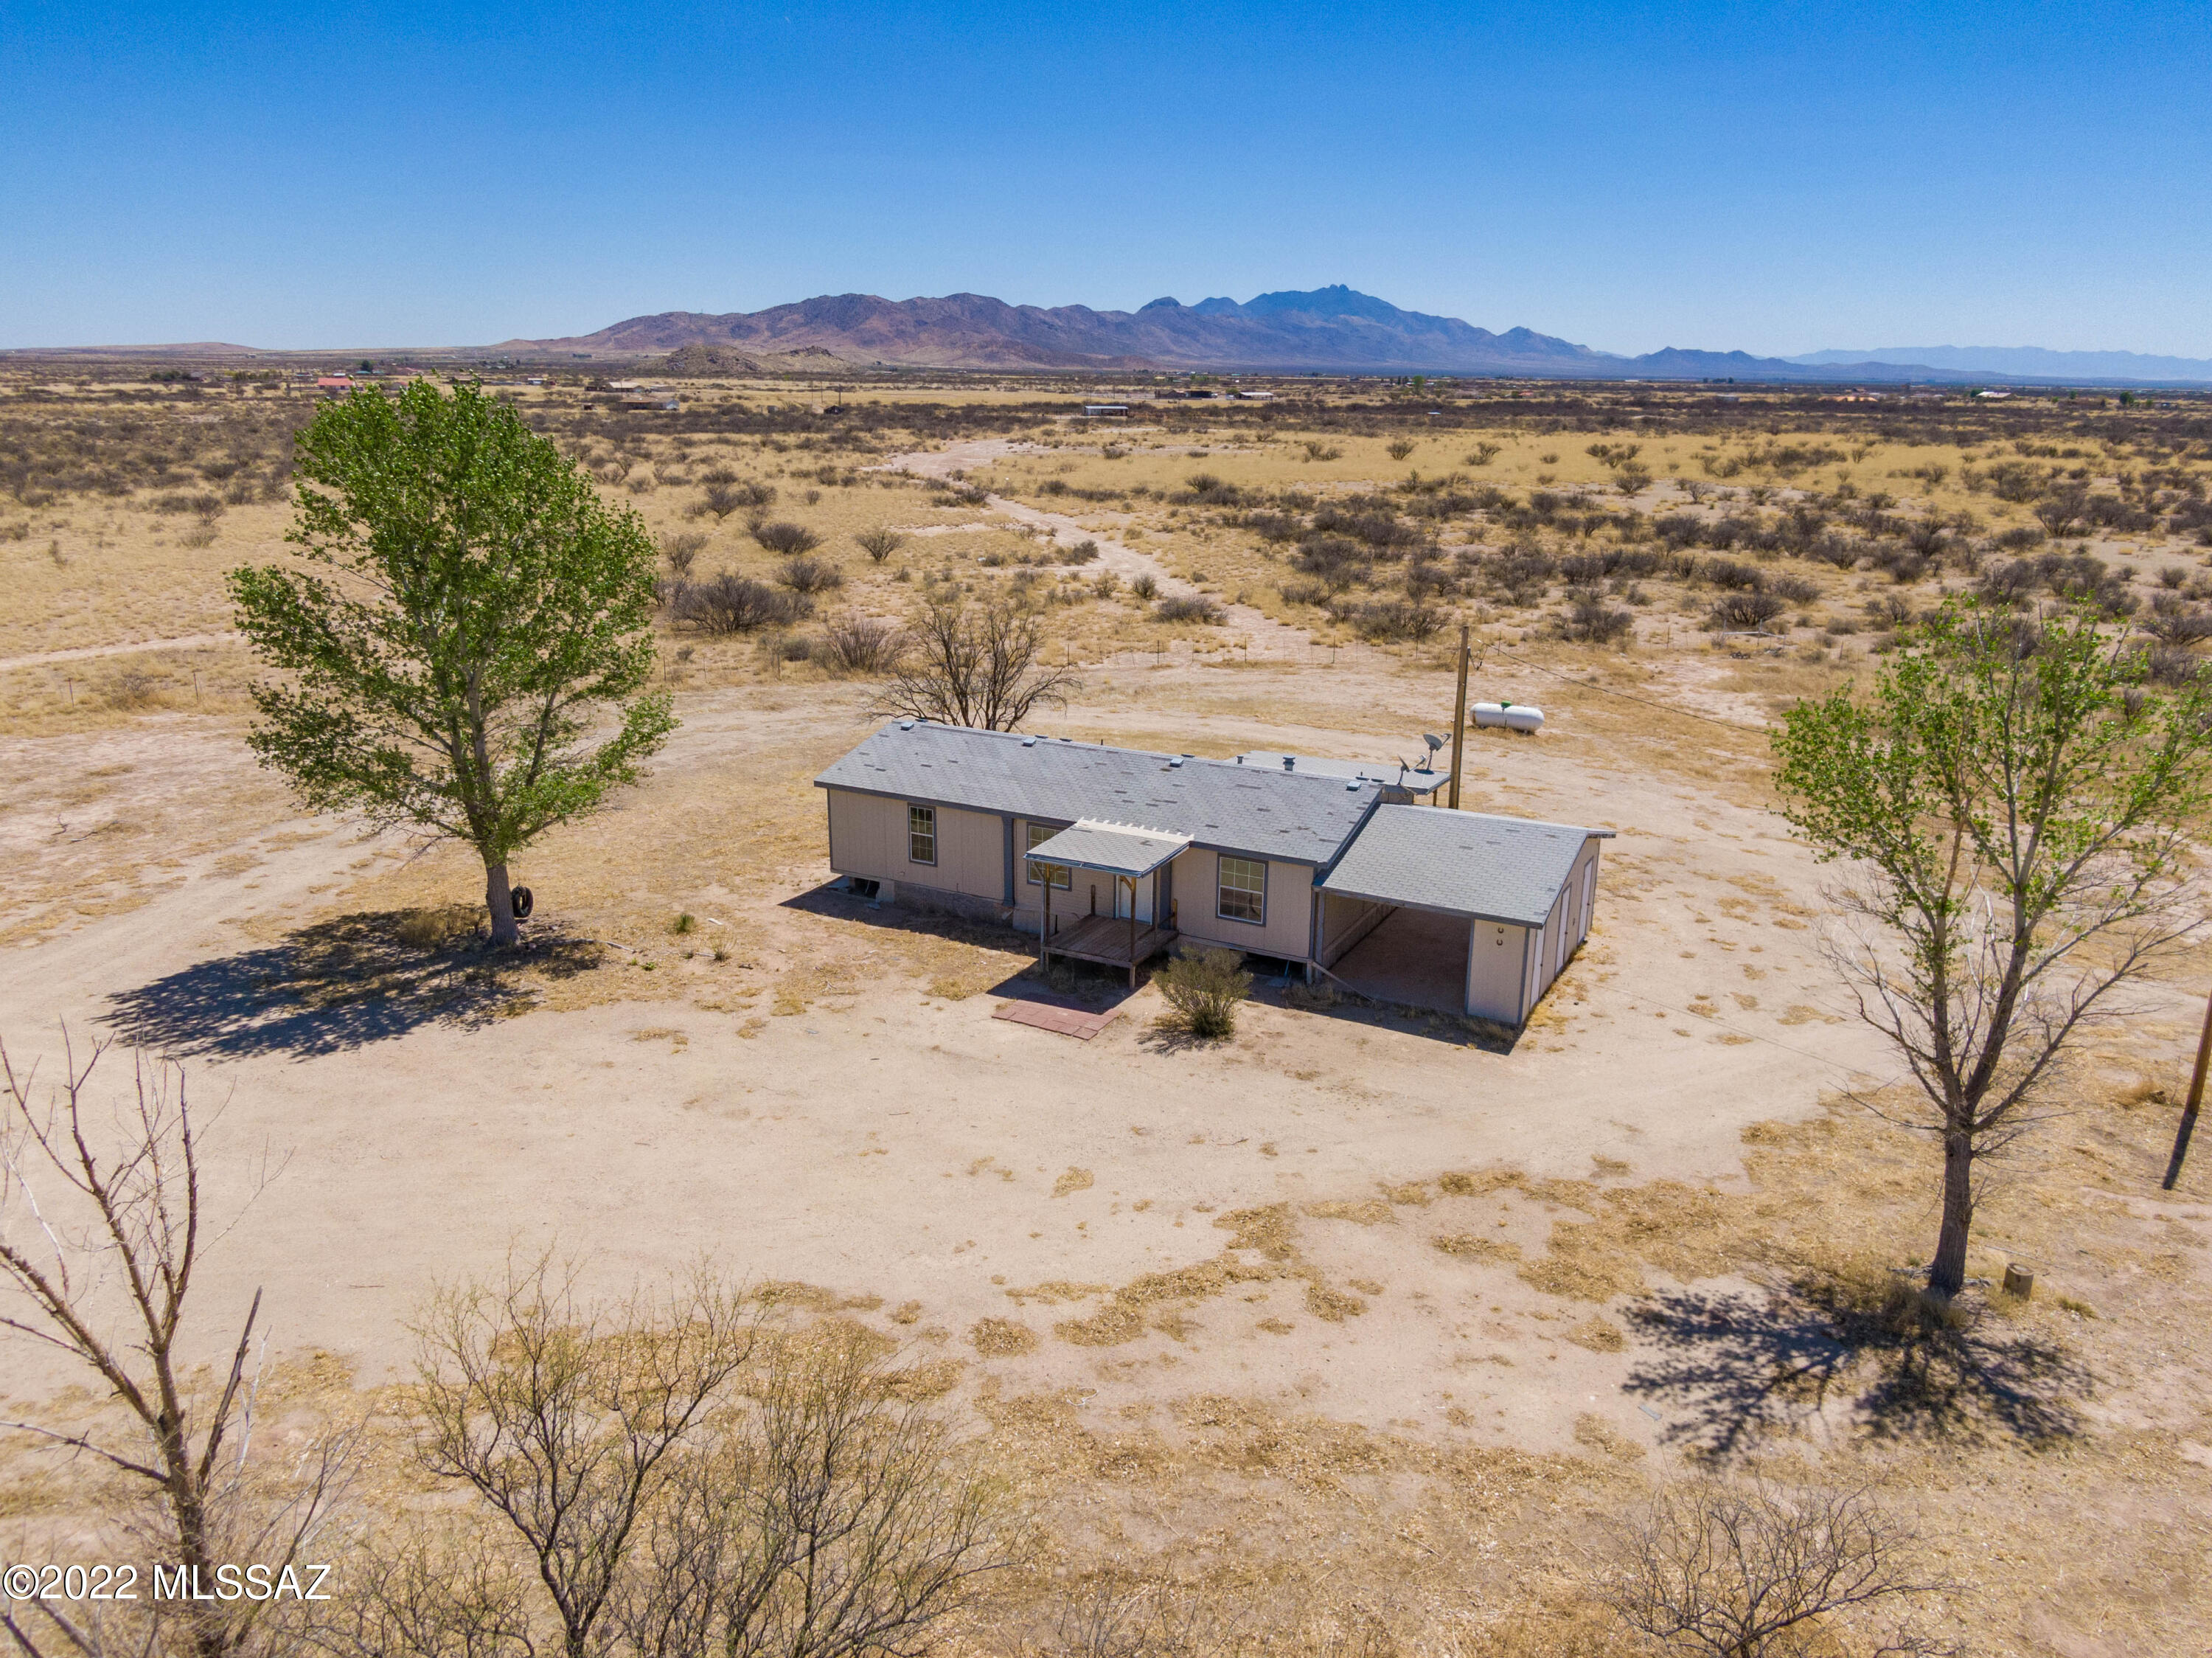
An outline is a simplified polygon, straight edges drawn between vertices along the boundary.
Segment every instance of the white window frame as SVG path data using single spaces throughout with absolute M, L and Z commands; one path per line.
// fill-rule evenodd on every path
M 1266 921 L 1268 865 L 1267 861 L 1223 855 L 1217 859 L 1217 918 L 1264 927 Z M 1259 871 L 1259 886 L 1255 895 L 1247 887 L 1229 886 L 1227 866 L 1232 863 Z M 1259 914 L 1252 916 L 1232 913 L 1224 907 L 1224 896 L 1231 892 L 1257 897 Z
M 1026 858 L 1026 854 L 1044 841 L 1061 832 L 1057 828 L 1032 820 L 1026 820 L 1024 849 L 1027 885 L 1042 886 L 1039 871 L 1043 866 L 1035 860 Z M 1072 866 L 1053 865 L 1058 873 L 1051 882 L 1055 890 L 1072 891 L 1073 870 Z
M 908 803 L 908 862 L 934 867 L 938 861 L 938 819 L 935 807 Z M 926 837 L 928 845 L 928 856 L 916 856 L 916 845 Z M 916 826 L 924 821 L 927 828 Z

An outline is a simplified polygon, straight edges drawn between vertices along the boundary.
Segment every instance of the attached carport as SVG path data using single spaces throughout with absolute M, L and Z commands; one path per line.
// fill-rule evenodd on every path
M 1599 843 L 1613 832 L 1431 808 L 1380 806 L 1318 887 L 1315 958 L 1336 980 L 1377 1000 L 1442 1009 L 1518 1027 L 1526 1019 L 1589 930 L 1595 895 Z

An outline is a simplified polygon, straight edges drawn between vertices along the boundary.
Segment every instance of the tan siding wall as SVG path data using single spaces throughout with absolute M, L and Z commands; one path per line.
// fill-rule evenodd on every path
M 933 878 L 925 867 L 910 865 L 908 878 L 951 892 L 996 900 L 1003 899 L 1003 832 L 1000 817 L 941 807 L 938 811 L 938 860 Z
M 840 873 L 878 880 L 902 881 L 912 868 L 906 857 L 905 833 L 906 809 L 903 802 L 834 789 L 827 790 L 832 867 Z
M 1308 864 L 1270 860 L 1269 863 L 1263 926 L 1219 918 L 1218 915 L 1218 858 L 1214 851 L 1194 848 L 1178 857 L 1174 863 L 1174 892 L 1178 908 L 1180 933 L 1194 941 L 1220 944 L 1243 951 L 1304 960 L 1310 948 L 1313 869 Z
M 1003 897 L 1003 832 L 997 816 L 943 808 L 938 809 L 938 862 L 933 865 L 917 864 L 908 859 L 907 802 L 830 789 L 828 793 L 833 867 L 839 872 L 997 900 Z

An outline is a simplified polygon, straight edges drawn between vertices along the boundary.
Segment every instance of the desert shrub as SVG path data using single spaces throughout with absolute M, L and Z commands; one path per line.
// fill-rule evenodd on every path
M 661 551 L 677 577 L 681 579 L 688 576 L 697 556 L 708 546 L 708 537 L 701 532 L 684 532 L 665 536 L 661 541 Z
M 1541 600 L 1558 567 L 1551 558 L 1534 546 L 1517 546 L 1490 559 L 1486 573 L 1491 582 L 1515 605 L 1526 606 Z
M 1407 546 L 1421 539 L 1420 533 L 1412 527 L 1401 522 L 1394 514 L 1373 509 L 1326 506 L 1316 510 L 1312 520 L 1316 531 L 1327 533 L 1348 535 L 1370 547 L 1380 550 Z
M 854 538 L 856 543 L 872 562 L 880 564 L 904 544 L 905 538 L 897 532 L 884 527 L 878 527 L 859 533 Z
M 1894 582 L 1907 586 L 1922 579 L 1929 572 L 1932 561 L 1929 557 L 1905 546 L 1891 544 L 1877 544 L 1873 551 L 1870 561 L 1875 568 L 1887 573 Z
M 743 634 L 767 626 L 787 625 L 811 613 L 811 603 L 802 594 L 781 593 L 766 584 L 726 571 L 701 583 L 679 583 L 670 597 L 670 609 L 675 621 L 711 635 Z
M 1244 526 L 1269 541 L 1281 542 L 1297 539 L 1302 528 L 1297 519 L 1286 514 L 1273 511 L 1247 513 L 1243 521 Z
M 1581 643 L 1613 643 L 1632 636 L 1634 624 L 1632 612 L 1608 607 L 1596 592 L 1585 588 L 1570 589 L 1568 608 L 1558 625 L 1561 637 Z
M 1304 442 L 1304 447 L 1308 460 L 1316 462 L 1333 460 L 1341 457 L 1342 451 L 1339 447 L 1321 441 L 1309 440 Z
M 1238 1006 L 1249 997 L 1253 977 L 1243 968 L 1239 953 L 1219 947 L 1194 951 L 1184 946 L 1169 963 L 1157 972 L 1153 978 L 1170 1010 L 1163 1021 L 1197 1038 L 1210 1040 L 1224 1039 L 1234 1034 Z
M 1429 548 L 1422 550 L 1407 567 L 1403 577 L 1403 587 L 1407 599 L 1418 603 L 1430 597 L 1452 594 L 1459 591 L 1460 581 L 1454 569 L 1434 562 L 1437 549 Z
M 1326 605 L 1333 595 L 1327 583 L 1317 581 L 1292 581 L 1283 583 L 1279 589 L 1282 599 L 1288 603 L 1316 606 Z
M 2212 613 L 2192 607 L 2169 592 L 2156 594 L 2152 600 L 2152 614 L 2138 622 L 2139 629 L 2163 646 L 2183 649 L 2212 637 Z
M 798 594 L 811 594 L 842 586 L 844 581 L 842 571 L 827 561 L 807 557 L 794 557 L 787 559 L 778 570 L 777 582 Z
M 1403 642 L 1419 643 L 1433 637 L 1443 627 L 1443 615 L 1431 607 L 1406 600 L 1385 600 L 1355 605 L 1340 604 L 1332 607 L 1332 613 L 1366 639 L 1378 643 Z
M 1415 441 L 1402 438 L 1394 441 L 1387 446 L 1388 452 L 1394 460 L 1405 460 L 1419 447 Z
M 2204 660 L 2187 649 L 2154 645 L 2143 652 L 2144 670 L 2152 682 L 2163 686 L 2178 687 L 2190 684 L 2198 678 L 2204 666 Z
M 1618 576 L 1642 576 L 1655 574 L 1661 566 L 1660 554 L 1650 549 L 1621 547 L 1603 549 L 1569 555 L 1559 560 L 1559 574 L 1571 584 L 1589 587 L 1604 579 Z
M 1787 602 L 1800 604 L 1812 603 L 1821 596 L 1821 590 L 1816 583 L 1802 576 L 1785 575 L 1769 580 L 1767 589 Z
M 1132 580 L 1131 591 L 1138 599 L 1149 602 L 1158 596 L 1158 586 L 1156 579 L 1149 571 L 1140 574 Z
M 1218 625 L 1225 620 L 1225 611 L 1217 601 L 1202 595 L 1178 595 L 1159 599 L 1153 607 L 1154 619 L 1171 623 L 1193 622 Z
M 981 1579 L 1012 1559 L 1018 1521 L 987 1469 L 962 1453 L 954 1423 L 927 1404 L 922 1378 L 884 1354 L 882 1338 L 854 1324 L 767 1325 L 755 1299 L 701 1276 L 603 1307 L 580 1301 L 569 1275 L 544 1262 L 440 1294 L 418 1325 L 420 1381 L 408 1397 L 413 1464 L 452 1498 L 406 1539 L 373 1540 L 333 1654 L 610 1652 L 848 1655 L 929 1650 L 935 1625 L 971 1604 Z
M 1948 1589 L 1911 1527 L 1879 1511 L 1863 1492 L 1790 1491 L 1757 1480 L 1735 1485 L 1710 1476 L 1661 1490 L 1642 1517 L 1620 1527 L 1605 1596 L 1621 1621 L 1668 1651 L 1726 1658 L 1784 1658 L 1784 1655 L 1846 1650 L 1905 1654 L 1954 1651 L 1906 1622 L 1873 1632 L 1861 1642 L 1838 1641 L 1833 1619 L 1862 1621 L 1900 1612 Z
M 1704 529 L 1704 521 L 1692 514 L 1675 513 L 1660 516 L 1652 521 L 1652 527 L 1661 540 L 1669 546 L 1678 548 L 1689 546 L 1698 541 Z
M 895 664 L 904 646 L 901 630 L 884 620 L 850 612 L 827 620 L 823 627 L 823 652 L 829 661 L 842 670 L 855 673 L 873 673 L 887 670 Z
M 804 526 L 785 521 L 771 521 L 748 527 L 752 539 L 765 550 L 788 558 L 796 558 L 811 552 L 821 545 L 821 537 Z
M 1064 562 L 1073 565 L 1082 565 L 1097 560 L 1101 555 L 1096 541 L 1086 539 L 1066 549 L 1064 555 Z
M 1772 594 L 1739 591 L 1724 594 L 1711 609 L 1708 625 L 1717 629 L 1742 631 L 1765 631 L 1765 624 L 1787 608 L 1784 600 Z
M 1477 467 L 1487 466 L 1502 450 L 1502 446 L 1491 441 L 1479 443 L 1464 456 L 1465 464 Z
M 1304 574 L 1318 576 L 1334 591 L 1342 591 L 1365 575 L 1368 558 L 1358 543 L 1340 536 L 1315 533 L 1301 542 L 1291 562 Z
M 1756 567 L 1729 559 L 1711 558 L 1704 561 L 1698 568 L 1698 576 L 1706 582 L 1727 590 L 1753 593 L 1760 592 L 1765 587 L 1765 576 Z
M 1237 486 L 1211 473 L 1200 472 L 1193 474 L 1185 481 L 1192 498 L 1200 504 L 1232 507 L 1243 504 L 1243 494 Z
M 2033 560 L 2021 559 L 1987 567 L 1978 583 L 1982 595 L 1991 602 L 2007 606 L 2022 606 L 2042 587 L 2043 576 Z

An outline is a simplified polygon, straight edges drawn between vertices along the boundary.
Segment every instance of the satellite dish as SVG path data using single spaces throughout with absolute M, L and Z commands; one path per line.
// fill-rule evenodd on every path
M 1432 753 L 1441 750 L 1445 745 L 1443 738 L 1432 734 L 1424 734 L 1424 741 L 1429 749 Z

